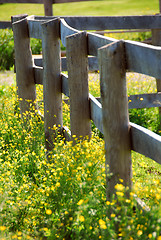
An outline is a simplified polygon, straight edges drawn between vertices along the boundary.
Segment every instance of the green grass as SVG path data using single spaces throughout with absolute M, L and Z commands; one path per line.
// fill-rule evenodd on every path
M 56 4 L 53 5 L 53 12 L 55 16 L 60 15 L 58 16 L 69 15 L 84 15 L 101 16 L 106 15 L 104 16 L 119 15 L 135 15 L 154 14 L 159 12 L 159 1 L 157 0 L 149 1 L 151 0 L 144 0 L 140 1 L 132 0 L 113 0 L 109 1 L 107 0 L 105 1 L 92 1 L 72 3 Z M 42 4 L 3 4 L 1 5 L 0 6 L 0 20 L 10 20 L 11 15 L 23 14 L 27 13 L 29 15 L 44 15 L 44 9 Z

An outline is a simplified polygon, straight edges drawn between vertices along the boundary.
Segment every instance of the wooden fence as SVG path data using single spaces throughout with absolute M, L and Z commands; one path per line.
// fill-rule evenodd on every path
M 126 83 L 126 71 L 141 73 L 160 79 L 161 73 L 161 47 L 153 46 L 131 41 L 120 41 L 92 33 L 79 30 L 86 29 L 91 30 L 100 28 L 109 29 L 127 29 L 149 28 L 153 31 L 158 31 L 161 26 L 161 16 L 157 16 L 119 17 L 71 17 L 65 18 L 29 17 L 19 20 L 13 17 L 13 28 L 15 48 L 16 70 L 16 77 L 18 88 L 18 94 L 21 99 L 20 104 L 21 114 L 29 110 L 31 101 L 34 103 L 36 99 L 36 84 L 43 84 L 44 118 L 46 146 L 49 151 L 52 147 L 52 143 L 51 136 L 55 134 L 52 128 L 55 124 L 59 126 L 60 132 L 65 132 L 66 136 L 73 135 L 85 137 L 91 135 L 91 120 L 104 135 L 106 146 L 106 162 L 109 166 L 112 177 L 108 179 L 107 198 L 114 192 L 114 186 L 122 177 L 125 185 L 131 187 L 132 168 L 131 163 L 131 149 L 148 157 L 161 164 L 161 136 L 133 123 L 129 123 L 128 108 L 128 101 Z M 136 101 L 136 96 L 130 96 L 129 108 L 142 107 L 157 107 L 161 105 L 161 93 L 150 94 L 136 95 L 140 99 L 144 101 Z M 102 104 L 89 93 L 88 88 L 88 70 L 99 70 L 100 72 L 101 100 Z M 62 92 L 70 98 L 70 113 L 71 133 L 63 126 L 62 105 Z M 42 65 L 42 59 L 35 59 L 33 64 L 30 46 L 30 37 L 35 38 L 42 39 L 43 61 Z M 60 58 L 60 39 L 67 50 L 67 58 Z M 68 76 L 60 71 L 68 71 Z

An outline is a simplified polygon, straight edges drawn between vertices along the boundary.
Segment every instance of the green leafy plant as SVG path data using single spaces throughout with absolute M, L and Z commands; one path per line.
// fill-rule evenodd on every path
M 14 44 L 13 33 L 11 29 L 6 29 L 4 30 L 0 29 L 0 70 L 8 70 L 13 67 L 14 63 Z M 42 50 L 42 47 L 41 40 L 35 39 L 31 39 L 31 46 L 32 54 L 41 54 Z
M 14 62 L 14 44 L 13 35 L 11 30 L 7 29 L 8 30 L 0 30 L 0 70 L 8 70 L 13 66 Z

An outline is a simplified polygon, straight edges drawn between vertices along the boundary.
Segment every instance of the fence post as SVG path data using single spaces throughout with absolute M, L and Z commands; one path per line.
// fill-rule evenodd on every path
M 156 46 L 161 46 L 161 30 L 157 29 L 153 29 L 152 32 L 152 44 Z M 157 92 L 161 92 L 161 79 L 156 79 Z M 159 128 L 161 129 L 161 107 L 159 107 L 159 114 L 160 124 Z
M 88 136 L 90 139 L 91 133 L 90 112 L 89 101 L 88 78 L 88 65 L 87 42 L 87 36 L 85 32 L 72 35 L 66 38 L 66 42 L 67 48 L 66 52 L 67 56 L 68 78 L 69 83 L 70 101 L 70 116 L 71 132 L 72 136 L 76 135 L 77 138 L 84 137 Z
M 44 0 L 44 8 L 45 16 L 53 16 L 53 9 L 52 8 L 53 0 Z
M 29 36 L 28 23 L 26 18 L 24 19 L 23 19 L 13 23 L 12 28 L 13 26 L 14 44 L 15 53 L 16 65 L 16 79 L 18 90 L 18 97 L 20 100 L 20 111 L 22 115 L 27 111 L 29 112 L 30 110 L 30 104 L 35 105 L 36 95 L 36 86 L 34 80 L 34 76 L 32 58 L 32 54 L 30 46 L 30 40 Z M 14 22 L 14 18 L 13 16 L 13 20 Z M 17 15 L 16 18 L 17 20 Z
M 131 189 L 132 182 L 131 178 L 132 178 L 131 152 L 130 139 L 129 128 L 128 105 L 128 101 L 126 85 L 126 71 L 125 46 L 123 41 L 118 41 L 118 42 L 107 45 L 99 49 L 98 52 L 100 72 L 101 90 L 103 122 L 104 135 L 106 146 L 106 165 L 109 164 L 109 170 L 112 175 L 111 176 L 107 175 L 106 177 L 107 183 L 107 199 L 110 199 L 113 193 L 115 193 L 115 185 L 119 183 L 119 179 L 123 179 L 123 184 Z
M 61 58 L 59 32 L 59 19 L 54 19 L 56 20 L 51 20 L 42 24 L 42 42 L 43 64 L 44 68 L 43 75 L 43 81 L 44 103 L 44 122 L 45 132 L 46 146 L 47 150 L 51 150 L 53 146 L 52 136 L 55 132 L 53 129 L 53 125 L 62 128 L 62 104 L 61 81 L 61 63 L 60 65 Z

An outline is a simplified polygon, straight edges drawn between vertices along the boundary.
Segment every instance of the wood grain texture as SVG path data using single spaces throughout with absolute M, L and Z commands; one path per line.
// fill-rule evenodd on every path
M 138 109 L 144 108 L 159 107 L 161 106 L 161 93 L 155 93 L 151 94 L 144 94 L 130 95 L 128 98 L 128 108 L 131 109 L 137 108 Z
M 92 56 L 88 56 L 88 61 L 89 71 L 95 71 L 99 70 L 98 67 L 98 60 L 97 58 Z M 38 66 L 43 67 L 42 57 L 40 55 L 40 57 L 38 56 L 34 56 L 33 58 L 34 64 Z M 61 67 L 62 71 L 67 71 L 67 62 L 66 57 L 62 57 L 61 60 Z
M 20 111 L 22 115 L 27 111 L 30 111 L 30 104 L 36 105 L 34 103 L 36 99 L 36 88 L 34 80 L 34 76 L 32 59 L 32 55 L 30 47 L 30 42 L 27 19 L 26 18 L 16 22 L 12 25 L 13 29 L 14 41 L 15 56 L 16 62 L 16 79 L 18 90 L 18 95 L 19 99 L 23 99 L 20 102 Z M 13 21 L 14 23 L 14 18 Z
M 44 5 L 44 8 L 45 16 L 53 16 L 53 9 L 52 8 L 53 0 L 45 0 L 43 1 Z
M 126 73 L 125 50 L 125 46 L 123 40 L 118 42 L 114 43 L 103 47 L 98 50 L 99 53 L 98 58 L 99 58 L 101 90 L 102 105 L 103 123 L 103 128 L 104 136 L 106 144 L 106 165 L 109 164 L 109 170 L 112 175 L 110 178 L 107 174 L 107 199 L 110 199 L 112 194 L 115 193 L 115 185 L 119 182 L 119 178 L 123 179 L 123 184 L 131 188 L 132 182 L 131 180 L 132 176 L 131 151 L 129 129 L 128 104 L 127 92 L 126 83 Z
M 113 38 L 106 37 L 96 34 L 92 33 L 88 33 L 88 55 L 98 56 L 97 55 L 98 49 L 104 46 L 113 42 L 116 42 L 117 40 Z
M 32 20 L 30 19 L 28 20 L 29 32 L 30 38 L 42 39 L 42 30 L 41 23 L 42 25 L 45 21 Z
M 128 109 L 138 109 L 145 108 L 160 107 L 161 105 L 161 93 L 154 93 L 150 94 L 144 94 L 130 95 L 128 98 Z M 100 103 L 101 103 L 101 99 L 102 98 L 98 97 L 95 99 Z
M 73 28 L 80 30 L 115 30 L 119 29 L 123 30 L 124 29 L 131 29 L 135 30 L 143 29 L 141 30 L 147 29 L 151 30 L 152 29 L 157 29 L 161 28 L 161 20 L 160 22 L 161 16 L 159 15 L 145 15 L 141 16 L 60 16 L 58 17 L 64 18 L 67 24 Z M 35 17 L 38 19 L 42 19 L 45 17 Z
M 70 97 L 69 90 L 68 76 L 67 75 L 62 73 L 61 75 L 62 83 L 62 93 L 63 93 L 68 97 Z
M 146 156 L 154 160 L 160 164 L 161 164 L 161 136 L 158 135 L 149 130 L 138 125 L 133 123 L 130 123 L 131 129 L 132 146 L 132 150 L 133 150 Z
M 78 33 L 79 33 L 79 31 L 75 29 L 74 29 L 68 25 L 64 19 L 61 19 L 60 26 L 60 37 L 63 45 L 66 47 L 66 37 L 67 37 L 73 34 Z
M 102 106 L 100 102 L 95 99 L 97 98 L 95 98 L 90 94 L 89 93 L 90 109 L 90 115 L 91 121 L 92 119 L 95 125 L 99 130 L 102 134 L 103 132 L 102 116 Z
M 43 62 L 42 55 L 38 56 L 39 55 L 33 55 L 33 61 L 35 66 L 39 67 L 43 67 Z
M 128 71 L 130 71 L 144 74 L 152 76 L 156 78 L 159 78 L 161 75 L 161 47 L 154 46 L 132 41 L 125 41 L 126 55 L 127 66 L 126 67 Z
M 161 46 L 161 30 L 157 29 L 158 30 L 154 29 L 156 30 L 153 29 L 152 32 L 152 44 L 156 46 Z M 157 78 L 156 81 L 157 88 L 157 92 L 161 92 L 161 77 L 159 78 Z M 160 131 L 161 129 L 161 106 L 159 109 L 160 126 Z M 160 2 L 159 3 L 160 5 Z
M 79 138 L 83 138 L 87 136 L 90 138 L 91 134 L 90 110 L 89 102 L 88 79 L 88 66 L 87 43 L 87 36 L 85 32 L 81 32 L 83 33 L 75 34 L 66 38 L 67 48 L 67 55 L 68 77 L 69 84 L 70 104 L 70 118 L 71 130 L 72 136 L 75 135 Z
M 41 67 L 34 66 L 33 68 L 34 74 L 35 84 L 38 84 L 43 85 L 43 68 Z
M 159 15 L 147 15 L 143 16 L 72 16 L 69 17 L 67 16 L 64 17 L 65 20 L 70 26 L 79 30 L 104 30 L 125 29 L 156 29 L 161 28 L 161 20 L 160 22 L 161 16 Z
M 43 75 L 43 82 L 44 104 L 44 123 L 45 129 L 46 149 L 51 150 L 53 146 L 52 138 L 54 139 L 56 136 L 56 132 L 52 129 L 55 124 L 61 131 L 63 123 L 62 122 L 62 105 L 61 82 L 61 65 L 60 60 L 61 58 L 60 53 L 59 24 L 59 19 L 46 22 L 42 25 L 42 41 L 43 63 L 44 68 Z

